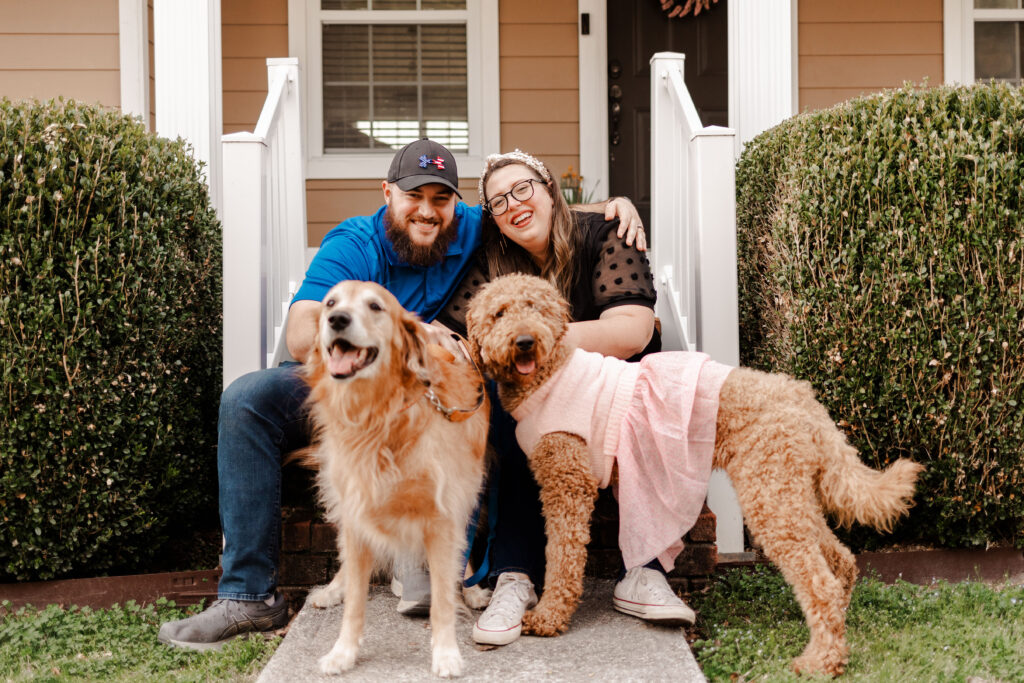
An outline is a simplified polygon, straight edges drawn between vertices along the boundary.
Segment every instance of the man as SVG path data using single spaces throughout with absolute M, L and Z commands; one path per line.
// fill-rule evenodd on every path
M 287 624 L 287 602 L 277 589 L 281 512 L 280 508 L 281 456 L 309 444 L 309 434 L 302 406 L 309 390 L 296 372 L 297 362 L 248 374 L 232 383 L 222 395 L 218 430 L 218 467 L 220 518 L 225 541 L 217 600 L 201 614 L 162 625 L 158 637 L 162 643 L 199 650 L 217 649 L 230 639 L 249 632 L 273 630 Z M 378 282 L 388 288 L 403 306 L 429 323 L 440 312 L 466 272 L 480 240 L 482 210 L 458 201 L 458 173 L 453 155 L 440 144 L 424 138 L 408 144 L 396 153 L 382 187 L 386 204 L 372 216 L 352 217 L 331 230 L 325 237 L 290 308 L 285 339 L 291 355 L 302 362 L 312 346 L 321 299 L 337 282 L 348 279 Z M 414 571 L 401 590 L 400 612 L 421 614 L 429 603 L 428 585 Z M 605 213 L 620 217 L 629 242 L 640 228 L 636 211 L 627 199 L 608 200 Z

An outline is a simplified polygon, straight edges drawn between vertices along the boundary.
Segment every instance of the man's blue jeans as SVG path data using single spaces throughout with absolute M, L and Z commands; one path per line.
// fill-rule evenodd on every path
M 264 600 L 272 596 L 278 582 L 278 560 L 280 543 L 282 459 L 289 452 L 308 445 L 310 434 L 303 405 L 309 390 L 297 372 L 300 364 L 288 363 L 280 367 L 252 372 L 234 381 L 222 394 L 218 430 L 218 467 L 220 519 L 225 542 L 222 558 L 223 573 L 219 581 L 218 596 L 223 599 Z

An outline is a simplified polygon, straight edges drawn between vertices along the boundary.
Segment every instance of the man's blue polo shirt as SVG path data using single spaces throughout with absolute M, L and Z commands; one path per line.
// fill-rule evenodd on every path
M 458 232 L 441 263 L 426 267 L 411 265 L 400 260 L 385 235 L 384 218 L 386 207 L 382 207 L 372 216 L 355 217 L 342 222 L 327 234 L 307 271 L 303 282 L 292 302 L 303 300 L 321 301 L 333 286 L 343 280 L 373 281 L 385 286 L 406 309 L 418 314 L 428 323 L 438 315 L 467 271 L 474 252 L 480 243 L 482 210 L 478 207 L 470 207 L 459 201 L 454 214 L 458 222 Z

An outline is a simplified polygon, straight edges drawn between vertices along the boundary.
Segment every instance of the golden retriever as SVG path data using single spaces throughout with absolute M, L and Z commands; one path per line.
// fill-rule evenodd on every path
M 787 376 L 742 368 L 728 370 L 720 390 L 710 466 L 724 468 L 733 482 L 748 528 L 792 587 L 810 628 L 810 643 L 794 663 L 795 670 L 839 675 L 847 663 L 848 649 L 845 639 L 845 613 L 857 573 L 853 556 L 828 527 L 823 513 L 830 512 L 845 526 L 855 520 L 885 531 L 909 508 L 921 465 L 900 458 L 882 473 L 866 467 L 814 395 L 810 385 Z M 548 391 L 568 375 L 560 371 L 572 365 L 571 380 L 576 388 L 599 376 L 575 371 L 593 366 L 591 355 L 563 344 L 570 310 L 558 292 L 544 279 L 522 275 L 507 275 L 487 284 L 470 302 L 467 319 L 469 341 L 483 370 L 497 381 L 503 408 L 513 414 L 541 387 Z M 565 631 L 581 594 L 590 516 L 597 490 L 589 447 L 581 434 L 550 430 L 541 437 L 527 458 L 540 486 L 548 540 L 545 590 L 538 606 L 523 617 L 524 632 L 550 636 Z M 626 362 L 605 358 L 602 373 Z M 593 425 L 611 419 L 594 415 Z M 592 381 L 585 393 L 597 391 Z
M 315 430 L 313 453 L 318 466 L 317 485 L 328 519 L 340 529 L 341 568 L 329 585 L 309 595 L 313 605 L 324 607 L 346 599 L 340 635 L 333 647 L 319 662 L 322 673 L 336 674 L 354 667 L 362 631 L 370 577 L 377 559 L 427 560 L 431 579 L 432 672 L 443 677 L 461 675 L 463 662 L 455 638 L 456 590 L 466 538 L 466 526 L 481 487 L 489 414 L 482 378 L 469 361 L 459 361 L 443 347 L 431 343 L 418 318 L 402 308 L 392 294 L 375 283 L 347 281 L 333 287 L 322 302 L 315 343 L 303 372 L 311 390 L 308 403 Z

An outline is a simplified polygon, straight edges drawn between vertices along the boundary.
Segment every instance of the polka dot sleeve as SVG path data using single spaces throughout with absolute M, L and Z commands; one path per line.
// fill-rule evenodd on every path
M 471 267 L 437 319 L 454 331 L 464 336 L 466 332 L 466 313 L 469 302 L 472 298 L 489 280 L 485 275 L 478 258 Z
M 615 229 L 608 229 L 597 245 L 598 250 L 597 259 L 592 277 L 593 295 L 596 308 L 603 311 L 614 306 L 629 304 L 643 305 L 653 308 L 656 298 L 653 278 L 648 260 L 644 252 L 640 252 L 617 236 Z

